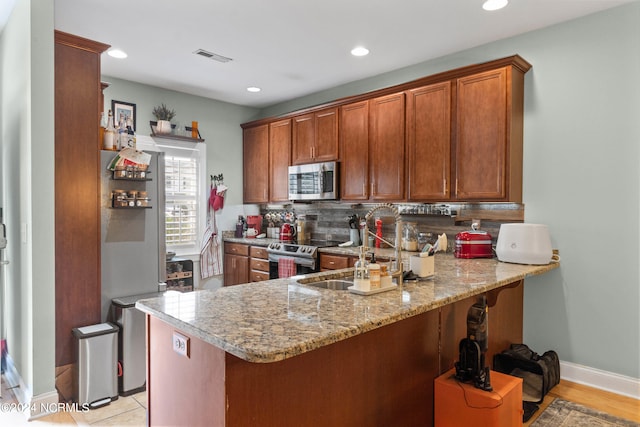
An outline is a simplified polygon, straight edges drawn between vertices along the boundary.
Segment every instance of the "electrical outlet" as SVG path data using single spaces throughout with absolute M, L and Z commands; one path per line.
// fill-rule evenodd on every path
M 173 350 L 180 355 L 188 358 L 190 357 L 189 350 L 190 339 L 176 332 L 173 332 L 173 336 L 172 341 Z

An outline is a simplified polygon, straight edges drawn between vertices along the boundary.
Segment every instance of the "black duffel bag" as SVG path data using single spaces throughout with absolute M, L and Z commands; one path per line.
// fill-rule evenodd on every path
M 560 380 L 560 368 L 558 354 L 552 350 L 546 352 L 541 356 L 534 352 L 526 344 L 512 344 L 509 349 L 494 355 L 493 362 L 493 370 L 503 373 L 522 378 L 523 380 L 523 401 L 530 402 L 541 403 L 546 395 Z

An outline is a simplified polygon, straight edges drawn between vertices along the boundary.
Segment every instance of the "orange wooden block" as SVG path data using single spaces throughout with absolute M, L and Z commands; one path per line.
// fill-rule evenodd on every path
M 467 426 L 480 427 L 505 427 L 522 426 L 522 379 L 493 371 L 490 374 L 493 391 L 486 391 L 475 388 L 472 384 L 459 382 L 455 378 L 455 368 L 435 379 L 435 427 L 463 427 Z

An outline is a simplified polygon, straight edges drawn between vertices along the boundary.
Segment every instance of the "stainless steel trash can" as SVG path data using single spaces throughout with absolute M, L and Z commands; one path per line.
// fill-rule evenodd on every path
M 78 356 L 76 376 L 78 395 L 78 404 L 86 405 L 90 408 L 95 408 L 106 405 L 118 398 L 117 387 L 117 327 L 110 322 L 72 329 L 72 333 L 77 340 Z
M 163 295 L 163 292 L 157 292 L 112 299 L 110 319 L 118 325 L 120 329 L 118 337 L 118 360 L 120 364 L 121 374 L 118 378 L 118 390 L 120 395 L 126 396 L 146 390 L 146 370 L 145 317 L 144 313 L 135 308 L 135 303 L 141 299 L 152 298 Z

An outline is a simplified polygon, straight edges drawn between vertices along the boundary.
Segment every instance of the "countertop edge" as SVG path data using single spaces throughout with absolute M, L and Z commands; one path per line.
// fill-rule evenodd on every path
M 353 326 L 314 340 L 308 340 L 303 343 L 294 345 L 287 348 L 266 352 L 254 352 L 231 345 L 223 339 L 199 328 L 190 323 L 185 322 L 145 304 L 144 300 L 136 301 L 136 308 L 147 314 L 152 315 L 174 327 L 182 330 L 237 357 L 252 363 L 267 363 L 276 362 L 344 340 L 358 335 L 444 306 L 464 299 L 506 286 L 524 279 L 546 273 L 559 267 L 560 263 L 552 263 L 547 265 L 536 266 L 535 270 L 526 273 L 513 275 L 507 280 L 503 280 L 477 287 L 472 290 L 455 294 L 409 310 L 396 313 L 382 320 Z M 402 292 L 402 289 L 396 289 L 388 292 Z M 335 272 L 329 272 L 325 274 L 335 274 Z M 319 277 L 324 273 L 317 273 Z

